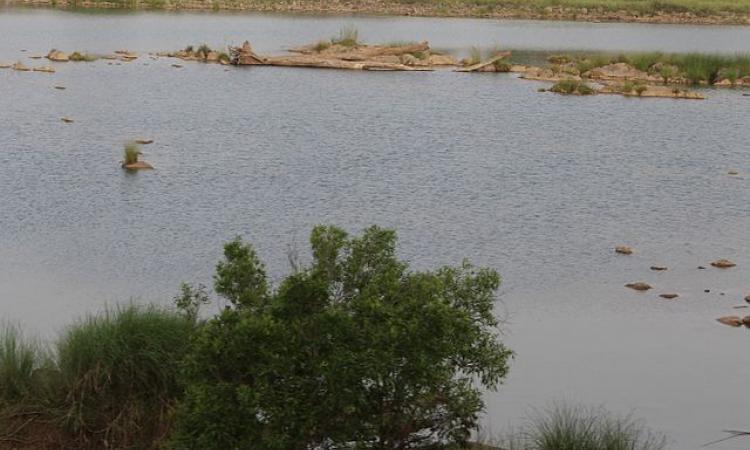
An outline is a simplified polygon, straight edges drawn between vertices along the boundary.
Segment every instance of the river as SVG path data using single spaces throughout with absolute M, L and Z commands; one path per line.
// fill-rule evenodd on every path
M 738 90 L 705 89 L 708 100 L 627 99 L 618 96 L 568 97 L 537 93 L 540 83 L 521 80 L 510 74 L 383 73 L 267 68 L 235 68 L 187 63 L 178 71 L 168 59 L 142 59 L 117 66 L 106 62 L 57 64 L 57 74 L 0 72 L 0 311 L 4 320 L 22 323 L 29 331 L 50 338 L 80 315 L 128 300 L 168 304 L 182 280 L 209 284 L 224 242 L 239 234 L 254 243 L 276 281 L 288 270 L 287 253 L 293 247 L 306 259 L 307 235 L 315 223 L 339 224 L 354 233 L 373 223 L 398 229 L 401 254 L 416 270 L 460 262 L 463 257 L 498 269 L 504 278 L 497 310 L 504 319 L 505 341 L 517 352 L 509 378 L 497 393 L 487 394 L 486 427 L 494 432 L 522 423 L 532 408 L 543 408 L 554 401 L 571 400 L 636 415 L 670 436 L 672 450 L 687 450 L 723 436 L 722 429 L 748 429 L 749 331 L 718 325 L 716 316 L 750 313 L 734 309 L 750 291 L 750 99 Z M 250 40 L 259 52 L 271 52 L 335 35 L 343 25 L 356 25 L 365 41 L 428 40 L 436 47 L 460 54 L 473 45 L 499 45 L 520 50 L 634 50 L 750 52 L 750 27 L 602 24 L 456 19 L 143 12 L 70 12 L 24 9 L 0 10 L 0 61 L 42 64 L 26 58 L 53 48 L 109 53 L 121 47 L 140 52 L 171 50 L 205 42 L 215 47 Z M 158 168 L 150 173 L 124 174 L 118 163 L 125 140 L 153 138 L 143 157 Z M 657 287 L 641 295 L 622 286 L 641 279 Z M 713 259 L 730 258 L 739 266 L 724 271 L 708 266 Z M 718 450 L 746 450 L 749 442 L 738 440 L 713 446 Z M 615 244 L 633 245 L 637 252 L 629 258 L 613 254 Z M 657 293 L 680 292 L 678 301 L 661 300 Z M 648 270 L 654 263 L 670 267 L 664 274 Z

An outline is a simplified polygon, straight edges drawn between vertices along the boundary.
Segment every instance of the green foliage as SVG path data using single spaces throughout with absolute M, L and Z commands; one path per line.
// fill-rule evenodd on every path
M 347 47 L 354 47 L 359 45 L 359 36 L 358 29 L 353 26 L 347 26 L 340 29 L 338 37 L 331 39 L 331 43 Z
M 172 447 L 182 449 L 261 448 L 265 449 L 344 448 L 370 449 L 431 448 L 444 443 L 463 443 L 476 424 L 483 406 L 480 388 L 495 389 L 507 373 L 511 352 L 497 340 L 497 320 L 493 314 L 493 299 L 501 279 L 495 271 L 475 268 L 467 262 L 458 267 L 446 267 L 430 272 L 413 272 L 396 257 L 396 233 L 372 226 L 359 237 L 351 237 L 339 228 L 318 226 L 311 232 L 312 264 L 287 276 L 273 292 L 268 288 L 265 273 L 252 248 L 236 239 L 225 246 L 224 259 L 217 267 L 215 289 L 233 305 L 203 326 L 186 361 L 187 397 L 179 409 Z
M 178 380 L 179 362 L 188 349 L 190 338 L 194 330 L 194 323 L 179 315 L 154 308 L 141 308 L 130 306 L 89 317 L 68 329 L 61 338 L 57 346 L 60 391 L 59 418 L 70 431 L 84 440 L 92 440 L 120 448 L 138 443 L 150 442 L 161 432 L 174 402 L 183 392 Z
M 558 405 L 533 417 L 525 430 L 509 439 L 512 443 L 509 447 L 519 450 L 662 450 L 667 446 L 665 437 L 648 429 L 643 423 L 628 416 L 618 417 L 601 408 L 587 408 L 576 406 Z
M 85 53 L 81 53 L 77 51 L 69 55 L 69 60 L 72 61 L 81 62 L 79 61 L 88 62 L 92 62 L 97 60 L 98 58 L 96 56 Z
M 559 81 L 552 86 L 549 91 L 562 94 L 573 95 L 593 95 L 596 91 L 592 88 L 579 80 L 571 79 L 565 79 Z
M 40 345 L 25 339 L 17 327 L 10 325 L 4 325 L 0 331 L 0 407 L 11 405 L 26 401 L 33 401 L 33 397 L 39 390 L 35 384 L 40 370 L 44 370 L 50 363 L 48 357 L 44 352 Z
M 230 55 L 225 52 L 219 52 L 217 56 L 217 60 L 219 63 L 228 64 L 232 61 L 231 60 Z
M 634 87 L 634 89 L 635 91 L 638 96 L 641 96 L 644 92 L 648 90 L 647 86 L 642 84 L 639 84 Z
M 191 54 L 194 52 L 194 48 L 191 44 L 184 49 L 185 54 L 186 53 Z
M 212 49 L 206 44 L 201 44 L 195 52 L 195 56 L 201 58 L 206 59 L 208 55 L 208 54 L 212 52 Z
M 180 292 L 173 300 L 173 302 L 177 308 L 188 320 L 193 322 L 197 320 L 201 306 L 211 303 L 204 285 L 200 285 L 196 288 L 187 283 L 181 283 L 180 288 Z
M 124 146 L 124 164 L 127 165 L 133 164 L 138 162 L 138 158 L 141 152 L 137 144 L 133 143 L 129 143 Z
M 312 48 L 312 50 L 316 52 L 321 52 L 327 49 L 332 45 L 330 40 L 319 40 Z
M 261 263 L 252 247 L 244 244 L 239 237 L 224 246 L 224 260 L 217 264 L 214 280 L 214 288 L 217 293 L 229 301 L 232 306 L 250 309 L 258 309 L 266 304 L 269 293 L 264 265 Z

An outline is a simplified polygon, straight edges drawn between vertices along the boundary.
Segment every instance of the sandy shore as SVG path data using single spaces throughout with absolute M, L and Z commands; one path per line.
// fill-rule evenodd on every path
M 718 15 L 702 15 L 689 12 L 660 12 L 645 15 L 634 11 L 613 11 L 605 8 L 533 7 L 490 5 L 476 5 L 456 3 L 406 3 L 376 0 L 357 0 L 353 1 L 339 0 L 322 1 L 318 0 L 271 1 L 265 0 L 229 0 L 195 1 L 167 0 L 126 0 L 122 3 L 106 2 L 58 0 L 5 0 L 4 6 L 27 6 L 67 8 L 116 8 L 174 10 L 214 10 L 268 12 L 282 12 L 316 14 L 362 14 L 433 17 L 468 17 L 506 19 L 559 20 L 595 22 L 621 22 L 675 24 L 750 25 L 750 14 L 727 13 Z

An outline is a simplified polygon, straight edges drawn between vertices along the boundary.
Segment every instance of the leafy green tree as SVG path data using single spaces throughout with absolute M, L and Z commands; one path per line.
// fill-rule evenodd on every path
M 225 259 L 218 265 L 214 288 L 233 305 L 203 326 L 186 361 L 187 395 L 177 414 L 177 426 L 171 443 L 174 448 L 298 450 L 313 449 L 397 449 L 438 448 L 450 444 L 463 444 L 476 425 L 483 406 L 480 388 L 496 389 L 506 374 L 511 353 L 497 338 L 497 320 L 493 314 L 493 300 L 501 279 L 494 270 L 475 268 L 466 261 L 458 267 L 446 267 L 430 272 L 415 272 L 396 257 L 396 233 L 372 226 L 359 237 L 350 237 L 340 228 L 319 226 L 311 232 L 312 264 L 286 277 L 274 291 L 269 289 L 264 270 L 252 248 L 236 239 L 225 246 Z

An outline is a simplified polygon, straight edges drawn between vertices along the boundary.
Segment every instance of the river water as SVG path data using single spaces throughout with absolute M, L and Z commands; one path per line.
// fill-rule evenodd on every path
M 693 449 L 722 436 L 721 429 L 749 429 L 750 332 L 716 324 L 716 316 L 750 313 L 736 308 L 750 292 L 750 99 L 738 90 L 705 90 L 707 101 L 644 100 L 607 96 L 576 98 L 537 93 L 538 84 L 507 74 L 369 73 L 271 68 L 234 68 L 186 63 L 179 71 L 167 60 L 142 58 L 124 65 L 59 63 L 55 74 L 0 71 L 0 311 L 2 319 L 21 323 L 32 332 L 49 338 L 82 314 L 130 300 L 168 304 L 182 280 L 209 284 L 223 242 L 238 234 L 253 242 L 276 280 L 288 270 L 287 254 L 292 247 L 306 259 L 307 234 L 316 223 L 338 224 L 354 232 L 374 223 L 398 229 L 401 255 L 418 270 L 460 262 L 463 257 L 499 269 L 504 279 L 497 310 L 504 318 L 505 341 L 518 353 L 506 384 L 496 393 L 487 394 L 486 427 L 494 433 L 522 423 L 529 411 L 565 399 L 634 414 L 670 436 L 673 450 Z M 459 54 L 472 45 L 502 45 L 518 49 L 574 49 L 750 52 L 750 28 L 407 18 L 184 13 L 77 13 L 42 10 L 0 10 L 0 61 L 42 64 L 26 58 L 53 48 L 107 53 L 122 47 L 141 52 L 171 50 L 205 42 L 215 47 L 248 39 L 263 53 L 335 35 L 341 26 L 354 24 L 367 41 L 425 40 Z M 142 137 L 155 139 L 143 156 L 158 169 L 149 173 L 125 174 L 118 165 L 123 142 Z M 624 288 L 624 283 L 642 280 L 657 288 L 641 295 Z M 737 268 L 721 271 L 707 265 L 719 257 L 738 262 Z M 750 444 L 739 440 L 713 446 L 720 450 L 745 450 Z M 637 252 L 629 257 L 615 256 L 614 245 L 631 244 Z M 680 292 L 677 301 L 659 300 L 657 293 Z M 664 274 L 648 270 L 652 264 L 668 265 Z

